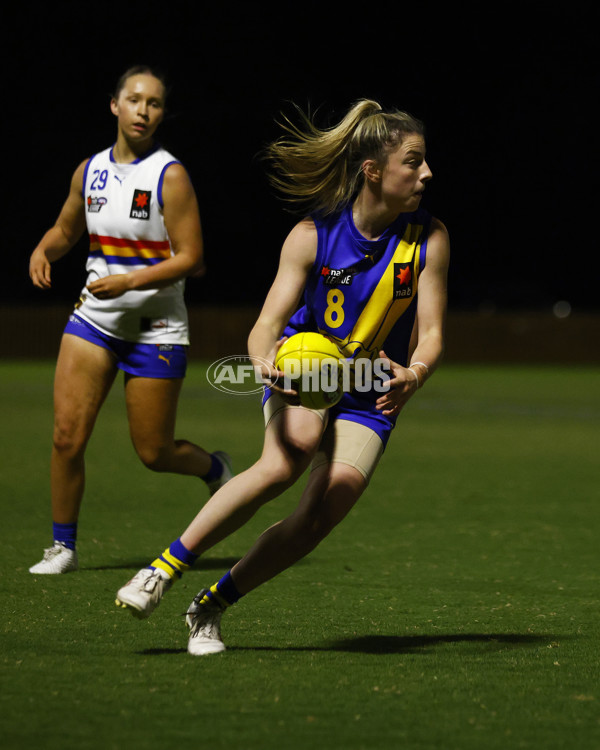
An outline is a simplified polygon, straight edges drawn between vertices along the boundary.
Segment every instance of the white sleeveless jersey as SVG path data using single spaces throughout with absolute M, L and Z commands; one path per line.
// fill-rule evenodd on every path
M 86 268 L 88 274 L 86 284 L 100 277 L 125 273 L 159 263 L 173 255 L 163 216 L 162 188 L 165 169 L 178 160 L 157 145 L 149 154 L 130 164 L 119 164 L 114 161 L 111 147 L 92 157 L 85 168 L 83 187 L 90 247 Z M 76 310 L 77 314 L 105 333 L 123 340 L 144 343 L 189 345 L 187 314 L 184 299 L 184 279 L 164 288 L 129 291 L 114 299 L 98 300 L 84 287 Z

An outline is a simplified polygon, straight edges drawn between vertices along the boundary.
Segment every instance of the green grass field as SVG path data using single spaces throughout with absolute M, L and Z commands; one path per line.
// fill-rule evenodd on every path
M 151 619 L 141 622 L 114 607 L 115 590 L 178 536 L 207 497 L 203 483 L 189 478 L 153 474 L 140 465 L 129 442 L 120 381 L 104 406 L 88 451 L 88 484 L 80 524 L 80 572 L 63 576 L 35 577 L 27 572 L 51 541 L 48 484 L 53 362 L 0 364 L 2 525 L 0 747 L 55 749 L 190 748 L 284 750 L 483 750 L 600 748 L 600 389 L 599 369 L 444 366 L 405 410 L 371 486 L 351 515 L 310 557 L 241 601 L 223 619 L 226 653 L 197 659 L 186 654 L 187 632 L 182 615 L 193 595 L 228 569 L 263 529 L 294 507 L 303 482 L 261 511 L 246 527 L 214 549 L 172 589 Z M 258 457 L 263 435 L 259 403 L 250 397 L 221 396 L 206 383 L 202 364 L 193 364 L 183 390 L 178 433 L 211 449 L 229 449 L 239 470 Z

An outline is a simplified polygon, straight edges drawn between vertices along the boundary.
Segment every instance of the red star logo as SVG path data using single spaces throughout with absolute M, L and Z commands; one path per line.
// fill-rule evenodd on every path
M 148 202 L 148 197 L 147 193 L 139 193 L 135 200 L 136 203 L 139 208 L 145 207 Z
M 321 271 L 321 275 L 323 276 L 327 276 L 330 274 L 330 270 L 329 268 L 324 266 Z
M 396 276 L 399 280 L 402 285 L 408 284 L 411 280 L 411 274 L 410 270 L 407 266 L 406 268 L 400 270 L 400 271 Z

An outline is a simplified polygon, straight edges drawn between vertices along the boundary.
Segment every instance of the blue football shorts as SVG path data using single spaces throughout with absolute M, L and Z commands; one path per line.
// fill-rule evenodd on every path
M 151 378 L 183 378 L 186 372 L 187 362 L 187 347 L 183 345 L 165 344 L 146 344 L 121 340 L 103 333 L 86 321 L 72 313 L 63 333 L 77 336 L 110 351 L 116 358 L 117 367 L 121 370 L 132 375 Z

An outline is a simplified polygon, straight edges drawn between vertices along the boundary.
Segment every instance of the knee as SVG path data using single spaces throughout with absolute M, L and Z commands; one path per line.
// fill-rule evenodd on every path
M 265 476 L 265 480 L 268 484 L 278 486 L 282 491 L 293 484 L 298 480 L 305 470 L 312 457 L 312 454 L 306 454 L 300 451 L 289 452 L 288 452 L 264 459 L 261 462 Z
M 283 450 L 278 456 L 276 460 L 271 462 L 273 473 L 279 477 L 280 481 L 288 483 L 294 483 L 304 472 L 312 460 L 314 456 L 316 448 L 315 442 L 309 437 L 305 439 L 301 436 L 295 436 L 293 439 L 287 438 L 283 446 Z
M 74 422 L 62 419 L 56 419 L 54 424 L 53 437 L 53 450 L 65 458 L 75 458 L 84 453 L 88 438 L 86 431 L 82 429 Z
M 152 471 L 159 472 L 166 472 L 170 470 L 171 463 L 170 460 L 170 453 L 165 447 L 151 444 L 146 444 L 142 445 L 135 445 L 135 449 L 138 456 L 144 466 Z

